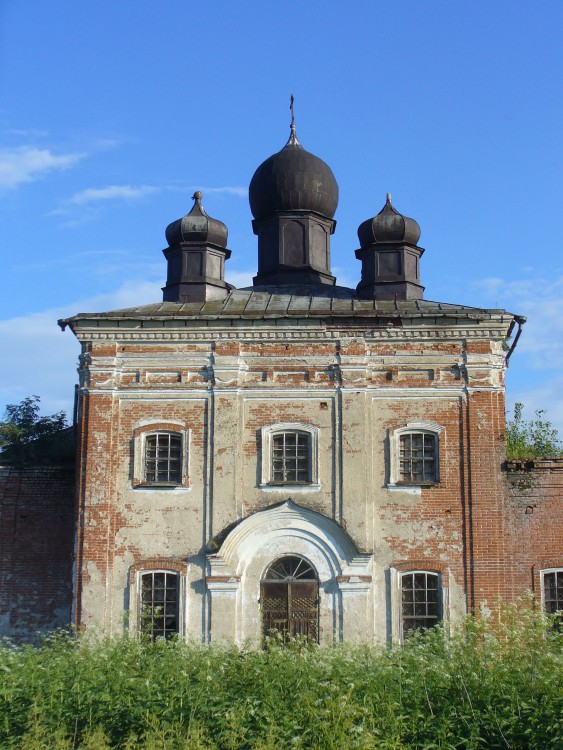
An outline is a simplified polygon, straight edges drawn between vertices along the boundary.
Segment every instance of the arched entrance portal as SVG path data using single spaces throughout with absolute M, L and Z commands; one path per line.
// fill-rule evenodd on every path
M 260 584 L 262 620 L 262 630 L 264 637 L 278 633 L 285 637 L 302 636 L 313 642 L 318 642 L 319 605 L 319 582 L 317 573 L 312 566 L 305 558 L 293 555 L 280 558 L 269 566 Z

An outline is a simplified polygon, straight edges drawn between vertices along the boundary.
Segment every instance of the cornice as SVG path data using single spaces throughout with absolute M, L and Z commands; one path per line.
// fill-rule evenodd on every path
M 224 340 L 278 341 L 319 341 L 336 340 L 344 338 L 363 338 L 371 340 L 412 340 L 417 341 L 458 339 L 496 339 L 501 340 L 506 336 L 505 326 L 500 324 L 494 327 L 490 325 L 485 328 L 475 327 L 447 327 L 431 328 L 411 327 L 380 329 L 360 329 L 352 327 L 338 327 L 323 329 L 276 328 L 220 329 L 211 328 L 192 330 L 181 329 L 162 331 L 142 329 L 138 330 L 84 328 L 76 327 L 74 333 L 79 341 L 168 342 Z

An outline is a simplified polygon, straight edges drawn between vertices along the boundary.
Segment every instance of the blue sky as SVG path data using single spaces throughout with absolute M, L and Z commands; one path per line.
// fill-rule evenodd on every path
M 562 126 L 560 33 L 563 10 L 561 2 L 416 0 L 289 3 L 227 0 L 146 2 L 4 0 L 0 6 L 0 233 L 3 265 L 0 283 L 0 410 L 34 392 L 42 397 L 44 413 L 71 408 L 78 346 L 71 333 L 58 330 L 57 317 L 159 301 L 165 277 L 164 229 L 191 208 L 193 191 L 201 188 L 207 213 L 227 223 L 232 256 L 226 267 L 226 279 L 238 286 L 247 285 L 256 269 L 256 239 L 252 233 L 246 188 L 258 164 L 283 146 L 289 134 L 289 94 L 294 93 L 297 131 L 303 146 L 330 163 L 341 189 L 331 260 L 340 284 L 355 286 L 359 279 L 357 226 L 382 208 L 388 191 L 396 207 L 422 225 L 422 278 L 428 299 L 487 307 L 502 307 L 529 318 L 507 374 L 508 402 L 524 401 L 528 415 L 542 407 L 563 434 L 563 256 L 560 239 Z

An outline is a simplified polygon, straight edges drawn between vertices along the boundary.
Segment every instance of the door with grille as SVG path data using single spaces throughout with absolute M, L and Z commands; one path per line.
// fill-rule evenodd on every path
M 279 559 L 269 567 L 261 583 L 262 632 L 265 637 L 280 634 L 284 637 L 302 636 L 314 642 L 318 642 L 319 600 L 319 587 L 317 574 L 309 563 L 303 558 L 295 556 L 288 556 Z

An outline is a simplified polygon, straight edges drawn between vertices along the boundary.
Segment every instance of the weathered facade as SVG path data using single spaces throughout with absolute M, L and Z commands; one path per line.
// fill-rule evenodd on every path
M 420 276 L 420 228 L 392 206 L 390 195 L 382 211 L 359 227 L 361 278 L 356 290 L 336 286 L 330 267 L 330 241 L 339 191 L 329 167 L 300 146 L 293 127 L 287 146 L 258 167 L 249 189 L 260 262 L 253 287 L 236 291 L 225 280 L 227 227 L 204 212 L 200 192 L 190 213 L 166 229 L 168 274 L 162 303 L 120 311 L 78 315 L 65 321 L 81 343 L 78 419 L 78 468 L 73 620 L 77 627 L 118 633 L 126 627 L 165 637 L 175 633 L 202 641 L 256 642 L 274 631 L 307 636 L 320 642 L 401 640 L 409 630 L 456 619 L 472 608 L 512 598 L 530 586 L 529 569 L 538 570 L 536 585 L 542 587 L 542 564 L 555 574 L 545 580 L 557 588 L 563 557 L 560 529 L 551 534 L 545 554 L 538 557 L 536 530 L 522 543 L 527 517 L 503 473 L 505 343 L 520 319 L 503 310 L 486 310 L 424 300 Z M 558 518 L 559 478 L 553 499 L 545 518 Z

